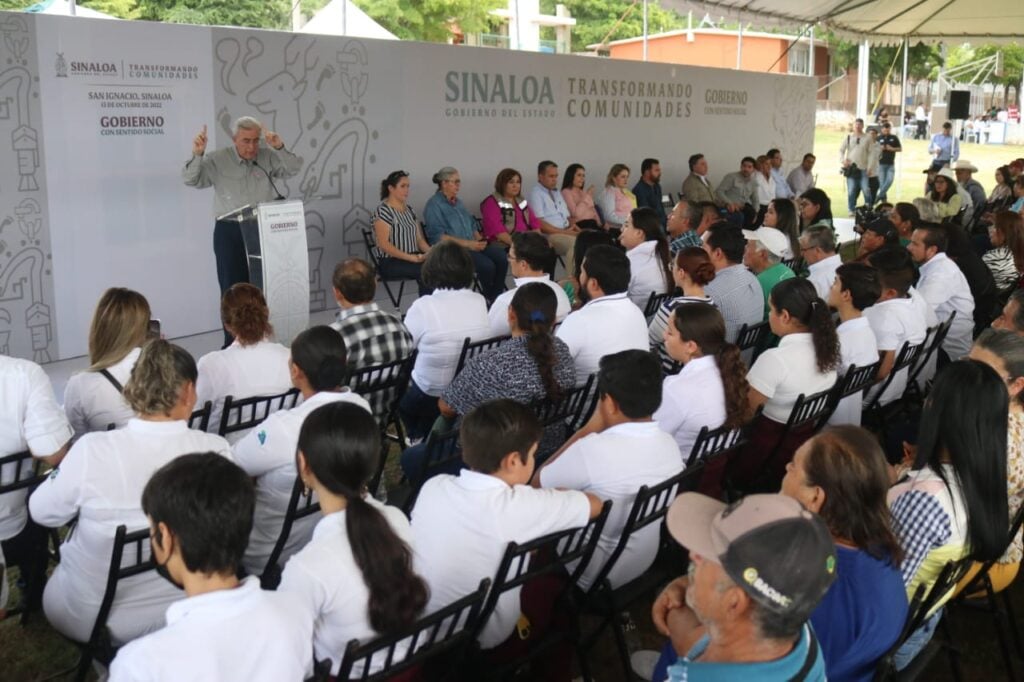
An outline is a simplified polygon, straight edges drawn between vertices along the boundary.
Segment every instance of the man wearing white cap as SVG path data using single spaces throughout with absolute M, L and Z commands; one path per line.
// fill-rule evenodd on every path
M 690 551 L 689 574 L 666 587 L 651 609 L 655 626 L 669 638 L 679 658 L 666 669 L 668 681 L 727 680 L 825 680 L 825 666 L 816 638 L 807 621 L 836 577 L 835 547 L 825 523 L 793 499 L 778 494 L 751 495 L 730 506 L 699 493 L 684 493 L 670 506 L 666 521 L 671 536 Z M 654 680 L 665 679 L 656 667 Z
M 987 200 L 987 195 L 983 186 L 978 181 L 973 178 L 973 173 L 979 170 L 968 160 L 959 159 L 952 165 L 958 184 L 970 195 L 974 208 L 985 204 Z
M 769 227 L 762 227 L 755 230 L 743 230 L 743 235 L 747 240 L 743 263 L 755 274 L 762 289 L 765 301 L 765 315 L 767 320 L 768 310 L 768 300 L 771 291 L 778 282 L 795 277 L 795 273 L 787 266 L 780 261 L 784 258 L 792 257 L 788 238 L 781 230 Z

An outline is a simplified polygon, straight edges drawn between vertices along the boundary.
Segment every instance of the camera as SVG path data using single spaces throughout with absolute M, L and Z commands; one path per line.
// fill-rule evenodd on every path
M 863 205 L 856 208 L 854 212 L 854 220 L 855 218 L 854 231 L 858 234 L 863 234 L 865 226 L 877 220 L 887 217 L 886 213 L 868 205 Z

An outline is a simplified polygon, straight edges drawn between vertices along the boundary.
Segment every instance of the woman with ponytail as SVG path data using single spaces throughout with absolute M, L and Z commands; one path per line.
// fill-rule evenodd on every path
M 475 407 L 489 401 L 504 398 L 526 403 L 545 398 L 556 399 L 576 384 L 575 366 L 567 344 L 552 334 L 557 308 L 557 299 L 552 289 L 543 283 L 531 282 L 517 288 L 508 310 L 508 320 L 512 338 L 500 346 L 470 359 L 443 392 L 438 404 L 441 414 L 450 419 L 456 419 L 467 414 Z M 407 476 L 417 476 L 426 446 L 416 445 L 403 452 L 401 462 Z M 560 426 L 556 425 L 545 430 L 538 453 L 551 453 L 565 439 Z
M 737 481 L 753 482 L 753 478 L 759 478 L 758 489 L 776 490 L 795 451 L 813 432 L 805 428 L 785 434 L 785 425 L 799 395 L 807 396 L 827 390 L 835 384 L 840 357 L 838 336 L 828 305 L 818 297 L 814 285 L 805 279 L 795 278 L 781 281 L 771 290 L 769 320 L 771 331 L 780 338 L 778 347 L 764 351 L 754 362 L 746 378 L 750 384 L 749 401 L 751 409 L 764 408 L 754 427 L 749 444 L 738 458 L 733 472 Z M 764 462 L 764 457 L 777 447 L 772 462 Z
M 292 385 L 300 391 L 302 402 L 294 408 L 276 411 L 232 447 L 235 460 L 248 474 L 256 479 L 256 500 L 253 529 L 242 565 L 250 574 L 261 575 L 280 533 L 296 477 L 295 454 L 300 429 L 306 416 L 322 405 L 340 401 L 352 403 L 372 414 L 366 400 L 343 386 L 346 375 L 346 354 L 344 342 L 340 334 L 329 326 L 316 326 L 302 332 L 293 340 L 288 364 Z M 292 525 L 289 539 L 280 558 L 282 564 L 310 539 L 314 518 L 308 516 Z
M 377 502 L 366 488 L 378 467 L 380 452 L 379 425 L 367 411 L 351 403 L 333 402 L 319 406 L 305 418 L 298 436 L 297 469 L 303 484 L 317 495 L 322 515 L 308 544 L 291 558 L 284 570 L 278 591 L 294 596 L 314 617 L 314 655 L 317 660 L 331 659 L 331 674 L 337 674 L 346 645 L 353 639 L 364 641 L 380 635 L 389 636 L 411 625 L 420 616 L 428 600 L 428 586 L 414 571 L 410 522 L 399 509 Z M 369 674 L 383 666 L 383 660 L 375 660 Z M 396 655 L 400 658 L 404 653 L 400 647 Z
M 707 252 L 701 247 L 685 247 L 678 252 L 671 265 L 675 288 L 681 290 L 683 295 L 674 297 L 661 306 L 650 323 L 648 330 L 652 349 L 657 349 L 661 358 L 664 372 L 670 371 L 675 362 L 666 351 L 664 337 L 669 325 L 669 318 L 672 310 L 682 304 L 699 302 L 714 305 L 712 299 L 706 295 L 704 286 L 715 279 L 715 269 Z
M 210 432 L 216 432 L 219 427 L 224 398 L 229 395 L 239 399 L 255 396 L 281 394 L 292 387 L 288 369 L 289 349 L 270 340 L 274 330 L 269 321 L 269 308 L 261 290 L 249 283 L 236 283 L 223 295 L 221 303 L 221 317 L 225 331 L 234 337 L 233 343 L 226 348 L 206 354 L 198 361 L 197 404 L 201 407 L 207 400 L 213 403 L 209 427 Z M 228 441 L 233 444 L 242 438 L 248 432 L 240 431 L 228 435 Z
M 643 310 L 652 293 L 662 294 L 672 292 L 676 286 L 670 269 L 670 251 L 659 217 L 651 208 L 643 207 L 633 209 L 623 225 L 619 241 L 626 248 L 631 268 L 631 275 L 628 296 L 636 304 Z
M 664 333 L 665 348 L 672 360 L 684 364 L 679 374 L 665 378 L 663 386 L 663 400 L 653 417 L 662 429 L 674 436 L 684 460 L 688 458 L 702 427 L 717 428 L 724 425 L 736 429 L 747 419 L 749 386 L 746 379 L 747 369 L 736 346 L 725 341 L 725 323 L 721 314 L 714 306 L 701 302 L 677 307 L 670 315 L 669 324 Z

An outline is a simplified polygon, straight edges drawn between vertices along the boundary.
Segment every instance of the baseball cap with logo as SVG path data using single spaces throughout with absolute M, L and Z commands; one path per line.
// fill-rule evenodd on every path
M 750 495 L 730 505 L 698 493 L 684 493 L 678 496 L 668 511 L 666 521 L 669 532 L 681 544 L 704 558 L 719 563 L 734 582 L 758 603 L 775 613 L 809 617 L 836 577 L 836 560 L 834 543 L 824 522 L 794 499 L 780 494 Z
M 790 245 L 788 237 L 780 230 L 772 227 L 761 227 L 756 230 L 743 230 L 743 236 L 748 240 L 754 240 L 758 241 L 762 244 L 773 254 L 780 257 L 788 257 L 790 252 Z
M 891 220 L 883 218 L 872 221 L 863 230 L 872 232 L 885 239 L 886 243 L 898 243 L 899 239 L 899 233 Z

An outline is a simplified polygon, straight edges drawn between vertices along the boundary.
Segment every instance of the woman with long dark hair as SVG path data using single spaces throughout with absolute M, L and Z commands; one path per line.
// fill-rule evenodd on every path
M 630 299 L 643 310 L 652 293 L 662 294 L 671 292 L 675 287 L 670 267 L 670 251 L 659 217 L 653 210 L 647 207 L 633 209 L 623 225 L 619 240 L 626 249 L 626 254 L 629 259 L 631 276 L 628 294 Z
M 900 567 L 908 596 L 912 596 L 919 585 L 931 586 L 947 562 L 960 560 L 968 556 L 978 561 L 997 560 L 1005 551 L 1009 525 L 1007 490 L 1007 430 L 1009 395 L 1003 380 L 991 367 L 976 360 L 960 360 L 947 365 L 938 375 L 925 403 L 918 429 L 918 439 L 910 470 L 888 493 L 896 532 L 906 553 Z M 904 668 L 930 639 L 942 612 L 936 611 L 910 638 L 897 654 L 896 667 Z
M 297 469 L 303 484 L 317 495 L 322 513 L 310 542 L 290 559 L 283 572 L 278 592 L 290 593 L 314 615 L 314 655 L 317 660 L 332 659 L 331 674 L 337 674 L 346 644 L 353 639 L 365 641 L 376 636 L 395 634 L 415 622 L 428 602 L 428 585 L 414 572 L 410 522 L 399 509 L 379 503 L 366 488 L 377 470 L 380 456 L 380 434 L 378 424 L 368 412 L 353 404 L 334 402 L 319 407 L 306 416 L 298 436 Z M 370 674 L 383 666 L 383 659 L 372 662 Z
M 1020 214 L 1005 210 L 999 210 L 994 216 L 993 223 L 987 229 L 992 248 L 983 254 L 982 259 L 992 273 L 997 287 L 1003 291 L 1016 287 L 1024 270 L 1024 220 Z
M 935 203 L 939 218 L 943 220 L 956 217 L 962 206 L 962 199 L 957 191 L 957 183 L 954 172 L 946 167 L 937 172 L 934 182 L 934 188 L 928 197 Z
M 347 370 L 344 342 L 340 334 L 329 326 L 315 326 L 300 333 L 292 342 L 289 366 L 293 385 L 300 391 L 302 402 L 294 408 L 274 412 L 258 428 L 251 431 L 233 446 L 234 459 L 248 474 L 256 479 L 256 501 L 253 529 L 243 563 L 249 573 L 259 575 L 263 572 L 270 554 L 280 534 L 296 475 L 294 455 L 300 428 L 306 416 L 321 405 L 338 401 L 353 403 L 370 414 L 372 410 L 366 400 L 344 386 Z M 314 524 L 311 516 L 294 523 L 280 561 L 284 562 L 310 539 Z
M 525 403 L 545 398 L 555 400 L 576 384 L 575 365 L 568 346 L 552 334 L 557 308 L 557 299 L 552 289 L 543 283 L 531 282 L 517 288 L 508 310 L 508 319 L 512 338 L 499 346 L 470 359 L 442 393 L 438 403 L 440 414 L 451 420 L 457 420 L 485 402 L 503 398 Z M 426 449 L 419 444 L 404 451 L 401 460 L 402 466 L 408 476 L 416 476 Z M 550 453 L 565 438 L 561 424 L 547 429 L 541 441 L 539 453 Z
M 800 256 L 801 252 L 799 241 L 800 227 L 795 205 L 793 201 L 786 199 L 776 199 L 769 202 L 762 225 L 780 230 L 787 236 L 790 244 L 790 254 L 785 258 L 796 258 Z
M 593 185 L 586 187 L 586 170 L 580 163 L 572 163 L 566 169 L 561 187 L 561 193 L 570 212 L 570 218 L 575 219 L 575 225 L 582 229 L 602 229 L 601 220 L 596 210 Z
M 711 429 L 722 427 L 739 428 L 747 418 L 749 386 L 746 379 L 747 369 L 736 346 L 725 341 L 725 322 L 720 312 L 709 303 L 695 302 L 676 307 L 671 314 L 664 335 L 665 349 L 673 360 L 683 364 L 682 371 L 664 380 L 662 404 L 653 416 L 661 428 L 674 436 L 684 460 L 688 458 L 702 426 Z
M 818 225 L 825 225 L 832 228 L 833 217 L 830 197 L 822 190 L 818 188 L 811 188 L 801 195 L 798 203 L 800 210 L 800 221 L 803 229 Z

